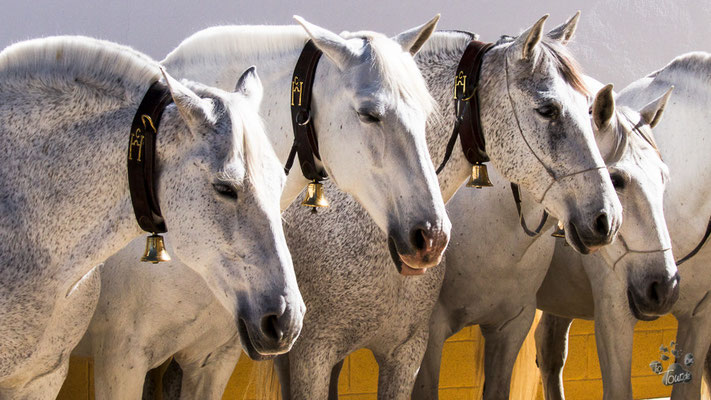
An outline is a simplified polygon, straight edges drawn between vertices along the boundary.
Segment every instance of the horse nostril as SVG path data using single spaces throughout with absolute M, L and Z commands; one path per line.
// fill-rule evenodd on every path
M 262 317 L 260 328 L 264 336 L 267 338 L 278 342 L 282 339 L 284 334 L 282 330 L 279 325 L 279 320 L 277 316 L 273 314 Z
M 430 242 L 429 236 L 425 230 L 421 228 L 417 228 L 413 230 L 411 237 L 411 241 L 413 245 L 416 250 L 425 250 L 429 247 L 427 242 Z
M 661 304 L 661 300 L 663 296 L 663 289 L 661 284 L 657 281 L 653 281 L 649 286 L 647 295 L 650 302 L 656 305 Z
M 610 231 L 610 222 L 607 214 L 603 212 L 603 213 L 599 214 L 595 221 L 595 231 L 600 234 L 607 236 Z

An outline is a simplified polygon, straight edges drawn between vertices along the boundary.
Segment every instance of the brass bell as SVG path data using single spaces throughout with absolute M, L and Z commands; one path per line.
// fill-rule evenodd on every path
M 322 184 L 316 181 L 312 181 L 312 182 L 308 184 L 305 197 L 301 204 L 302 206 L 313 207 L 329 207 L 329 203 L 324 194 L 324 189 Z
M 150 262 L 156 264 L 160 262 L 170 261 L 171 259 L 165 248 L 163 237 L 157 234 L 154 234 L 147 237 L 146 248 L 143 256 L 141 259 L 142 262 Z
M 563 222 L 559 220 L 556 228 L 551 235 L 552 237 L 561 238 L 565 238 L 565 234 Z
M 470 179 L 466 186 L 469 187 L 481 188 L 486 187 L 491 187 L 493 186 L 489 179 L 486 165 L 482 164 L 474 164 L 472 167 L 472 171 Z

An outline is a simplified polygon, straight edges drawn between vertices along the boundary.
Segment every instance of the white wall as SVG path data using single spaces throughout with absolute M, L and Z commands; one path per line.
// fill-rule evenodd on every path
M 484 40 L 495 40 L 502 34 L 516 34 L 530 25 L 543 14 L 550 13 L 549 28 L 561 23 L 579 9 L 583 11 L 575 41 L 571 46 L 587 73 L 605 82 L 614 82 L 618 89 L 635 79 L 663 66 L 674 56 L 692 50 L 711 50 L 711 0 L 601 0 L 597 1 L 551 0 L 525 1 L 499 0 L 429 0 L 403 1 L 381 0 L 263 0 L 259 1 L 175 0 L 28 0 L 22 1 L 0 0 L 0 48 L 23 39 L 56 34 L 84 34 L 127 44 L 160 59 L 184 38 L 202 28 L 217 24 L 292 24 L 291 15 L 297 14 L 335 31 L 367 29 L 393 34 L 424 22 L 436 13 L 442 13 L 440 28 L 469 30 L 480 34 Z

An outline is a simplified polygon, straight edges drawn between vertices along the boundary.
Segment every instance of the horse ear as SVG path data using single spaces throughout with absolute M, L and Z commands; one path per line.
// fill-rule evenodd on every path
M 512 45 L 514 48 L 518 48 L 521 53 L 521 58 L 525 60 L 531 57 L 536 45 L 542 40 L 544 24 L 549 15 L 547 14 L 542 17 L 530 28 L 517 37 Z
M 576 30 L 579 19 L 581 12 L 579 9 L 574 16 L 573 16 L 566 22 L 557 27 L 548 33 L 547 36 L 552 39 L 559 41 L 563 45 L 567 45 L 572 38 Z
M 659 123 L 664 110 L 668 100 L 675 86 L 671 86 L 663 95 L 643 107 L 640 113 L 644 121 L 646 122 L 653 128 Z
M 161 71 L 169 89 L 174 102 L 185 122 L 191 125 L 208 119 L 209 112 L 203 100 L 196 94 L 171 76 L 161 66 Z
M 395 41 L 401 45 L 404 51 L 407 51 L 414 56 L 434 32 L 441 15 L 437 14 L 434 18 L 424 24 L 403 32 L 392 38 Z
M 255 110 L 259 110 L 259 109 L 263 95 L 263 86 L 256 70 L 256 66 L 251 66 L 242 74 L 237 83 L 235 88 L 235 92 L 240 94 L 246 98 L 251 103 Z
M 350 47 L 345 39 L 333 32 L 310 23 L 300 17 L 295 15 L 293 18 L 301 25 L 317 47 L 333 62 L 335 63 L 338 68 L 342 70 L 347 66 L 349 61 L 355 57 L 355 52 Z
M 608 126 L 615 112 L 615 102 L 613 92 L 613 84 L 608 84 L 599 90 L 595 97 L 592 108 L 592 115 L 595 126 L 600 130 Z

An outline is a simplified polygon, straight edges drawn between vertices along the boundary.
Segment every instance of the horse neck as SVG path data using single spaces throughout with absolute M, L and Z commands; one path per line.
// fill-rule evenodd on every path
M 429 44 L 416 56 L 416 60 L 432 96 L 437 102 L 440 115 L 428 122 L 427 135 L 427 145 L 436 169 L 444 158 L 446 147 L 454 129 L 455 115 L 453 96 L 453 84 L 457 67 L 466 47 L 470 40 L 460 34 L 451 34 L 447 32 L 435 32 L 435 44 Z M 445 167 L 438 176 L 439 182 L 444 202 L 449 201 L 469 175 L 471 170 L 471 165 L 464 156 L 460 142 L 458 138 L 453 152 Z
M 237 80 L 244 70 L 253 65 L 258 65 L 258 73 L 263 85 L 264 93 L 260 113 L 264 119 L 265 131 L 281 163 L 285 164 L 294 141 L 291 119 L 289 89 L 295 66 L 307 37 L 305 33 L 299 30 L 288 30 L 271 34 L 267 33 L 254 40 L 270 41 L 279 40 L 280 34 L 289 44 L 272 50 L 261 49 L 253 44 L 250 49 L 238 48 L 237 44 L 252 36 L 241 27 L 226 27 L 220 33 L 215 41 L 235 43 L 234 47 L 212 48 L 207 46 L 197 51 L 187 49 L 190 39 L 171 52 L 162 63 L 173 76 L 192 80 L 229 91 L 234 90 Z M 286 208 L 301 191 L 308 181 L 304 178 L 299 169 L 298 163 L 295 163 L 282 195 L 282 209 Z M 314 83 L 314 102 L 319 91 L 317 87 L 323 82 L 323 75 L 332 69 L 324 67 L 326 57 L 321 58 Z M 254 27 L 259 30 L 264 27 Z
M 436 32 L 434 44 L 429 44 L 417 55 L 416 60 L 428 85 L 431 94 L 438 104 L 441 116 L 428 124 L 427 137 L 429 150 L 436 168 L 443 159 L 447 143 L 451 136 L 454 126 L 454 118 L 453 83 L 457 67 L 465 49 L 471 39 L 460 33 Z M 457 138 L 457 143 L 447 164 L 438 177 L 444 201 L 448 201 L 456 194 L 472 201 L 489 203 L 485 209 L 498 213 L 512 213 L 511 223 L 505 225 L 514 230 L 521 230 L 508 183 L 492 164 L 488 162 L 489 172 L 495 187 L 480 189 L 488 191 L 501 193 L 496 196 L 476 196 L 478 189 L 464 188 L 457 192 L 470 175 L 471 165 L 464 156 L 460 140 Z M 525 193 L 522 193 L 524 204 L 524 214 L 527 218 L 529 228 L 535 228 L 544 209 Z M 463 215 L 471 215 L 471 207 L 458 205 L 456 210 Z M 536 239 L 521 233 L 522 243 L 525 247 Z M 549 218 L 544 231 L 555 223 L 554 218 Z M 452 208 L 447 206 L 451 213 Z
M 651 84 L 629 90 L 625 89 L 620 102 L 629 105 L 635 109 L 641 109 L 644 105 L 661 96 L 672 83 L 675 87 L 660 122 L 653 130 L 654 136 L 665 162 L 669 168 L 671 178 L 667 184 L 664 199 L 664 207 L 667 225 L 672 241 L 675 257 L 681 257 L 685 255 L 698 244 L 705 232 L 711 212 L 711 202 L 705 190 L 696 189 L 711 186 L 711 162 L 707 156 L 711 151 L 711 143 L 707 139 L 709 135 L 708 117 L 711 106 L 711 85 L 693 79 L 670 77 L 666 80 L 656 79 Z
M 6 190 L 18 194 L 14 205 L 5 202 L 4 206 L 16 208 L 12 213 L 5 213 L 4 220 L 28 230 L 24 233 L 29 248 L 41 249 L 51 260 L 44 268 L 58 268 L 60 272 L 57 278 L 93 267 L 118 250 L 139 232 L 133 214 L 128 187 L 126 168 L 126 147 L 132 118 L 138 103 L 117 105 L 116 101 L 101 101 L 100 96 L 85 96 L 67 101 L 65 93 L 29 89 L 24 95 L 10 90 L 0 95 L 0 103 L 9 111 L 0 115 L 0 125 L 8 128 L 3 135 L 10 144 L 5 153 L 13 156 L 6 162 L 0 177 Z

